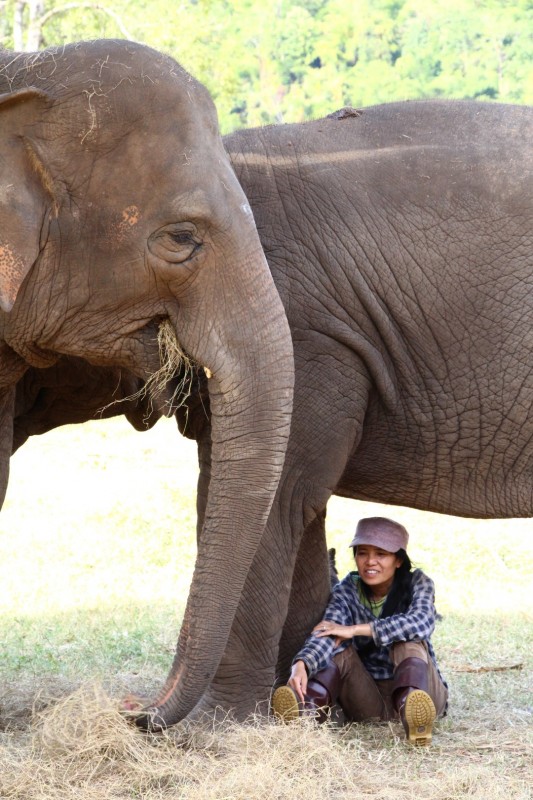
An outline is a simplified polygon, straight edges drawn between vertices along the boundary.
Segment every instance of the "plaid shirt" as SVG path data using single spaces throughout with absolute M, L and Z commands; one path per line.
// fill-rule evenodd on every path
M 372 638 L 359 636 L 344 641 L 335 649 L 334 637 L 323 637 L 309 636 L 304 645 L 293 661 L 301 660 L 305 663 L 308 673 L 312 675 L 326 667 L 334 655 L 352 643 L 358 650 L 365 668 L 375 680 L 392 679 L 394 667 L 389 656 L 389 649 L 392 644 L 399 641 L 426 641 L 429 655 L 438 668 L 430 638 L 435 626 L 434 582 L 419 569 L 412 572 L 412 601 L 407 611 L 383 619 L 375 617 L 370 609 L 364 606 L 359 596 L 358 587 L 359 576 L 354 572 L 350 573 L 334 587 L 327 607 L 322 618 L 342 625 L 371 624 Z

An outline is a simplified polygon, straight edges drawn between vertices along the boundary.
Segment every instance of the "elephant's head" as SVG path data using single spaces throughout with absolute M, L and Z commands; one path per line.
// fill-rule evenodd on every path
M 160 365 L 155 341 L 161 321 L 170 321 L 182 349 L 211 375 L 209 382 L 213 449 L 210 493 L 189 600 L 186 629 L 182 629 L 179 654 L 163 693 L 151 712 L 156 724 L 170 724 L 185 716 L 200 698 L 220 660 L 246 575 L 272 504 L 283 463 L 292 407 L 293 361 L 291 340 L 286 318 L 261 249 L 251 212 L 220 141 L 215 110 L 206 90 L 172 60 L 138 44 L 100 40 L 36 54 L 0 55 L 0 298 L 0 383 L 6 386 L 15 379 L 19 365 L 48 366 L 60 355 L 81 357 L 94 364 L 124 367 L 143 379 Z

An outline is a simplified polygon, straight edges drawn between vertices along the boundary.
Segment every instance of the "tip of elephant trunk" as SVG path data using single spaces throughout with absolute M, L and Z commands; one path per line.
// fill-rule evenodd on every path
M 166 730 L 169 726 L 166 720 L 161 716 L 160 711 L 156 706 L 150 705 L 149 700 L 130 693 L 120 701 L 120 709 L 121 713 L 135 723 L 136 726 L 151 733 L 161 733 Z
M 134 715 L 134 721 L 136 726 L 142 730 L 152 733 L 163 733 L 169 726 L 164 718 L 160 714 L 158 708 L 148 708 L 137 714 Z

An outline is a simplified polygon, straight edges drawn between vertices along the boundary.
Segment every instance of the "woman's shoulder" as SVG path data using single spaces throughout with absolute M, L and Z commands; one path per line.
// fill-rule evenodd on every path
M 339 581 L 334 588 L 344 592 L 349 591 L 353 591 L 356 589 L 359 578 L 359 574 L 356 572 L 349 572 L 346 576 Z
M 417 568 L 412 571 L 412 587 L 418 586 L 420 587 L 425 586 L 430 587 L 434 587 L 434 582 L 421 568 Z

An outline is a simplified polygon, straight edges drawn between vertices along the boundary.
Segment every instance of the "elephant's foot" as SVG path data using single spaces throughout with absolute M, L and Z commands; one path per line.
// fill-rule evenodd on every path
M 243 681 L 241 687 L 212 685 L 189 715 L 186 721 L 200 721 L 207 718 L 221 721 L 229 718 L 238 722 L 242 722 L 256 716 L 265 717 L 269 715 L 272 690 L 272 683 L 250 686 L 249 681 Z

